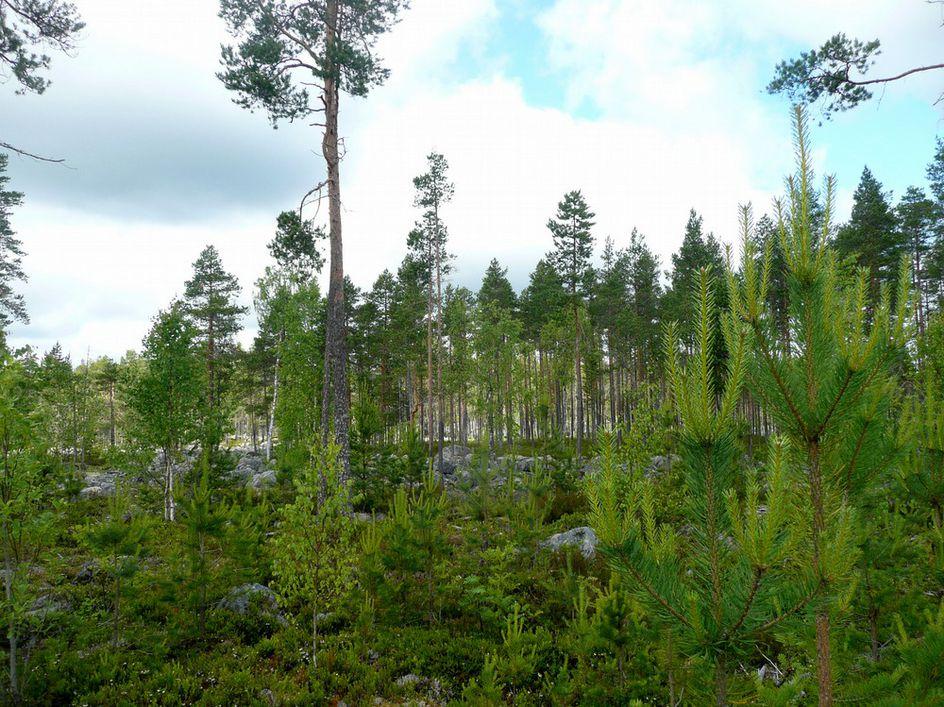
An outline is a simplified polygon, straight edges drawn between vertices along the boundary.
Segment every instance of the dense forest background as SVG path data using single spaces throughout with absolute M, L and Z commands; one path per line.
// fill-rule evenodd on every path
M 447 155 L 432 152 L 414 181 L 416 225 L 404 238 L 403 261 L 362 291 L 344 275 L 337 111 L 343 95 L 364 96 L 387 77 L 372 44 L 405 8 L 403 2 L 270 2 L 223 0 L 220 8 L 234 41 L 222 49 L 220 79 L 242 107 L 263 109 L 273 121 L 313 116 L 322 132 L 326 180 L 274 220 L 268 256 L 255 283 L 238 283 L 212 245 L 202 251 L 179 297 L 155 314 L 141 347 L 120 357 L 73 360 L 57 346 L 45 352 L 11 346 L 5 331 L 28 318 L 28 304 L 17 291 L 25 248 L 13 226 L 23 198 L 7 176 L 8 156 L 0 153 L 0 546 L 3 552 L 4 698 L 13 703 L 62 704 L 804 704 L 811 703 L 942 704 L 944 692 L 944 140 L 915 171 L 915 183 L 896 199 L 867 167 L 861 175 L 848 222 L 834 221 L 834 180 L 812 174 L 808 108 L 793 109 L 796 168 L 769 209 L 739 208 L 741 233 L 716 237 L 693 208 L 672 262 L 661 263 L 642 233 L 600 239 L 592 206 L 578 188 L 563 195 L 547 222 L 547 251 L 520 292 L 493 259 L 477 291 L 454 285 L 445 207 L 463 185 L 452 183 Z M 39 40 L 67 49 L 81 22 L 71 3 L 0 0 L 0 56 L 24 91 L 42 92 L 49 58 L 29 52 Z M 771 89 L 806 87 L 806 104 L 830 94 L 829 115 L 871 97 L 841 82 L 878 47 L 841 38 L 825 53 L 781 65 Z M 839 54 L 839 73 L 817 90 L 816 71 Z M 236 343 L 250 315 L 259 327 L 251 347 Z M 252 288 L 252 312 L 239 303 L 242 286 Z M 1 142 L 10 154 L 49 160 Z M 328 292 L 317 285 L 327 267 Z

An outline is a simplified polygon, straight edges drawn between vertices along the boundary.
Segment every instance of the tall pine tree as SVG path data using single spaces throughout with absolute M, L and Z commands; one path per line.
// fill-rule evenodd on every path
M 348 431 L 350 422 L 350 403 L 347 378 L 346 327 L 341 209 L 340 159 L 338 123 L 340 92 L 366 97 L 370 89 L 383 83 L 389 74 L 375 50 L 376 40 L 393 26 L 400 11 L 409 5 L 405 0 L 221 0 L 220 13 L 238 45 L 222 47 L 222 59 L 225 70 L 218 75 L 227 88 L 237 93 L 236 103 L 246 108 L 262 107 L 274 123 L 323 113 L 323 119 L 315 123 L 323 127 L 322 151 L 327 173 L 325 181 L 310 191 L 309 195 L 327 189 L 330 250 L 329 285 L 325 345 L 326 403 L 322 412 L 323 435 L 327 441 L 330 426 L 338 444 L 345 477 L 349 469 Z M 317 88 L 320 100 L 314 103 L 309 94 L 309 87 Z M 302 212 L 307 196 L 298 209 Z
M 856 190 L 850 220 L 838 230 L 835 240 L 835 247 L 841 256 L 853 258 L 857 266 L 868 268 L 870 295 L 873 301 L 877 300 L 881 284 L 895 281 L 904 245 L 895 214 L 889 203 L 889 196 L 869 169 L 865 166 Z
M 454 197 L 454 184 L 447 179 L 448 163 L 442 154 L 432 152 L 427 157 L 427 172 L 414 178 L 413 183 L 416 191 L 414 205 L 424 210 L 421 222 L 414 231 L 423 244 L 422 250 L 428 259 L 429 276 L 427 288 L 427 379 L 428 388 L 427 411 L 430 457 L 433 457 L 434 441 L 438 438 L 439 462 L 441 468 L 444 431 L 442 379 L 442 346 L 443 276 L 448 270 L 449 255 L 445 250 L 447 230 L 442 218 L 441 209 Z M 435 323 L 435 348 L 434 343 L 434 319 Z M 436 362 L 434 370 L 434 347 Z M 434 406 L 434 389 L 436 402 Z
M 549 220 L 547 226 L 553 236 L 554 250 L 548 257 L 560 276 L 573 317 L 574 331 L 575 388 L 576 408 L 576 455 L 581 458 L 584 426 L 584 399 L 582 369 L 581 314 L 592 291 L 594 282 L 594 270 L 591 264 L 593 241 L 592 229 L 595 215 L 590 211 L 585 199 L 579 189 L 567 193 L 559 204 L 555 216 Z
M 225 387 L 230 371 L 235 343 L 235 336 L 241 328 L 241 319 L 248 309 L 237 303 L 240 287 L 235 277 L 224 270 L 218 251 L 213 245 L 207 245 L 193 265 L 193 276 L 185 285 L 184 297 L 181 303 L 182 311 L 197 332 L 206 368 L 204 403 L 205 409 L 203 439 L 205 445 L 211 450 L 216 448 L 222 439 L 226 416 L 222 408 Z

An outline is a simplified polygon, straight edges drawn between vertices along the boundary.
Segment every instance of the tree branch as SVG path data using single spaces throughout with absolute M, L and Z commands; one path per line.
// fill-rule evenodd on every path
M 910 69 L 894 76 L 876 79 L 862 80 L 854 80 L 849 77 L 849 73 L 850 67 L 846 66 L 846 82 L 852 85 L 859 86 L 897 81 L 910 75 L 931 70 L 944 69 L 944 63 L 939 63 Z
M 0 141 L 0 149 L 4 149 L 26 157 L 40 161 L 51 163 L 61 164 L 65 162 L 65 158 L 51 158 L 36 154 L 30 152 L 14 146 L 6 142 Z

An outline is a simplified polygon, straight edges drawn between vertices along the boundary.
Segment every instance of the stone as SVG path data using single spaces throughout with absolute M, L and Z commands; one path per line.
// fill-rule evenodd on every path
M 26 615 L 33 618 L 44 619 L 51 614 L 60 613 L 71 611 L 71 605 L 67 600 L 56 597 L 50 594 L 43 594 L 36 598 L 27 612 Z
M 85 475 L 84 485 L 79 494 L 80 498 L 84 499 L 101 498 L 113 495 L 119 481 L 125 474 L 118 470 L 107 470 L 98 472 L 90 472 Z
M 593 529 L 585 526 L 575 528 L 553 535 L 541 543 L 540 547 L 557 552 L 566 547 L 576 547 L 584 558 L 589 560 L 595 557 L 598 539 Z
M 673 465 L 679 463 L 680 459 L 677 455 L 654 455 L 651 460 L 646 470 L 646 476 L 657 476 L 670 471 Z
M 510 467 L 516 468 L 519 462 L 527 458 L 519 455 L 506 455 L 497 457 L 495 461 L 496 466 L 502 469 L 506 469 Z
M 98 574 L 99 569 L 98 562 L 94 561 L 88 561 L 82 564 L 75 576 L 74 583 L 79 584 L 86 584 L 92 582 Z
M 247 480 L 260 473 L 265 470 L 266 463 L 263 457 L 259 452 L 248 451 L 238 455 L 236 465 L 231 473 L 233 477 L 242 480 Z
M 471 450 L 468 446 L 454 444 L 443 447 L 443 458 L 451 460 L 455 463 L 459 463 L 459 461 L 471 456 Z
M 427 697 L 438 698 L 441 692 L 441 684 L 439 680 L 426 678 L 412 673 L 408 673 L 396 679 L 395 685 L 402 689 L 412 688 L 417 691 L 423 690 L 427 695 Z
M 766 680 L 772 681 L 774 685 L 779 687 L 784 682 L 784 673 L 774 664 L 769 662 L 758 668 L 756 672 L 758 679 L 762 682 Z
M 267 586 L 257 583 L 249 583 L 233 588 L 218 604 L 218 608 L 230 611 L 240 615 L 245 615 L 252 611 L 256 611 L 264 615 L 277 616 L 279 612 L 276 594 Z
M 515 463 L 515 470 L 522 473 L 532 473 L 539 464 L 546 470 L 552 465 L 552 459 L 549 457 L 533 456 L 535 457 L 519 457 Z
M 385 514 L 381 512 L 368 513 L 366 512 L 355 512 L 353 515 L 354 519 L 359 522 L 364 522 L 381 521 L 385 519 Z
M 442 477 L 449 477 L 454 476 L 457 470 L 457 465 L 453 460 L 443 457 L 441 463 L 438 457 L 434 460 L 433 468 Z
M 85 486 L 80 492 L 79 497 L 84 500 L 109 497 L 114 494 L 114 487 L 96 486 Z
M 276 485 L 277 481 L 277 473 L 273 470 L 266 470 L 252 476 L 247 483 L 248 486 L 254 489 L 259 490 L 270 488 Z

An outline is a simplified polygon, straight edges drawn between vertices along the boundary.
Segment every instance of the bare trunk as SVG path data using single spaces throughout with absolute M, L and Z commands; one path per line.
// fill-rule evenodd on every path
M 317 654 L 318 632 L 318 609 L 317 604 L 314 604 L 312 610 L 313 614 L 312 627 L 312 666 L 313 670 L 317 668 Z
M 581 348 L 581 328 L 579 318 L 579 312 L 575 304 L 574 310 L 575 322 L 575 358 L 576 380 L 576 455 L 578 459 L 582 459 L 583 425 L 584 416 L 583 411 L 582 363 Z
M 176 505 L 174 497 L 174 474 L 170 449 L 165 449 L 164 453 L 165 471 L 165 519 L 173 522 L 175 519 Z
M 338 140 L 339 89 L 336 75 L 337 67 L 328 66 L 324 83 L 325 125 L 322 148 L 327 170 L 329 213 L 330 267 L 326 337 L 325 364 L 325 389 L 323 398 L 327 404 L 323 412 L 323 431 L 326 439 L 329 431 L 329 419 L 333 418 L 334 438 L 340 449 L 344 480 L 350 473 L 349 432 L 350 416 L 346 366 L 344 280 Z M 327 56 L 333 58 L 337 32 L 339 0 L 327 0 L 325 13 Z
M 114 382 L 109 382 L 109 418 L 110 422 L 109 439 L 110 447 L 114 448 L 116 444 L 116 422 L 114 400 Z
M 277 405 L 279 385 L 279 380 L 280 358 L 276 357 L 275 368 L 273 382 L 273 394 L 270 406 L 266 441 L 265 458 L 267 462 L 271 460 L 272 441 L 274 430 L 275 414 Z
M 723 707 L 728 704 L 727 695 L 727 681 L 726 664 L 723 657 L 717 657 L 715 667 L 715 682 L 716 704 L 719 707 Z
M 429 456 L 431 461 L 434 453 L 434 408 L 433 403 L 434 389 L 433 385 L 434 377 L 432 345 L 433 337 L 433 280 L 431 272 L 427 287 L 427 399 L 426 412 Z
M 440 471 L 443 467 L 444 425 L 444 403 L 442 379 L 442 339 L 443 333 L 442 302 L 442 270 L 441 253 L 442 249 L 441 236 L 441 231 L 439 227 L 438 206 L 436 221 L 437 228 L 436 237 L 436 252 L 435 256 L 437 293 L 436 300 L 436 318 L 437 340 L 436 344 L 437 358 L 437 377 L 436 381 L 438 396 L 437 414 L 438 418 L 438 458 Z

